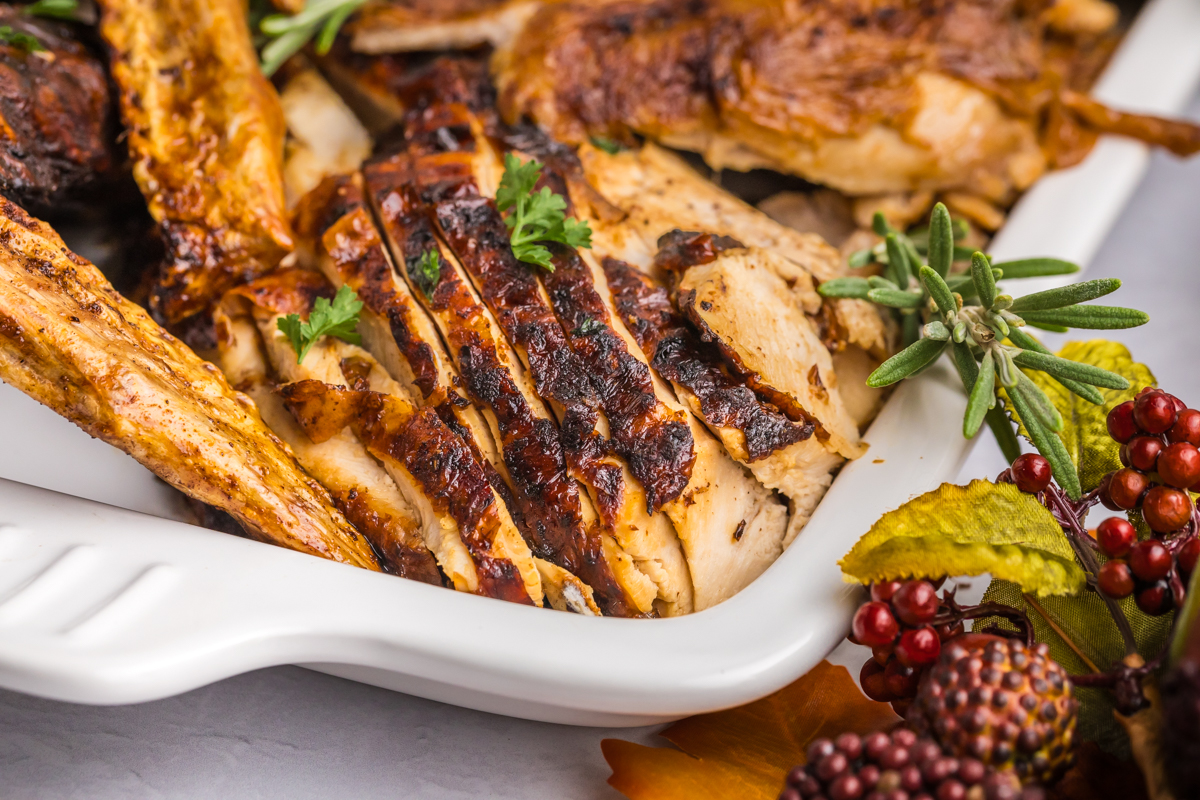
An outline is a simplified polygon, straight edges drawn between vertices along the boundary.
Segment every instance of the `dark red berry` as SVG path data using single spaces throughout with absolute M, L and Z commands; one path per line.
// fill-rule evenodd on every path
M 875 661 L 883 667 L 891 657 L 893 653 L 893 646 L 890 644 L 885 646 L 873 647 L 872 650 L 872 656 Z
M 1115 599 L 1119 599 L 1129 596 L 1133 591 L 1135 587 L 1133 576 L 1128 566 L 1124 561 L 1112 560 L 1101 566 L 1097 575 L 1097 583 L 1104 594 Z
M 1167 396 L 1174 404 L 1177 414 L 1181 413 L 1187 409 L 1187 407 L 1185 403 L 1177 397 L 1168 393 Z
M 1101 549 L 1109 558 L 1122 558 L 1127 554 L 1137 538 L 1136 531 L 1132 525 L 1126 520 L 1118 517 L 1112 517 L 1102 521 L 1098 526 L 1096 532 L 1096 538 Z
M 870 699 L 879 702 L 888 702 L 894 698 L 888 690 L 884 676 L 884 666 L 871 659 L 864 664 L 860 672 L 860 683 L 864 693 Z
M 902 581 L 889 581 L 885 582 L 877 583 L 871 585 L 870 593 L 872 601 L 885 602 L 890 601 L 892 597 L 902 584 Z
M 1013 463 L 1011 469 L 1014 480 L 1020 490 L 1027 493 L 1037 493 L 1045 490 L 1051 482 L 1052 474 L 1051 466 L 1046 458 L 1038 454 L 1029 453 L 1019 456 Z
M 1200 480 L 1200 450 L 1195 446 L 1186 442 L 1176 442 L 1166 447 L 1158 459 L 1158 472 L 1163 481 L 1169 485 L 1182 489 L 1186 488 Z
M 1111 500 L 1110 493 L 1111 482 L 1116 471 L 1105 474 L 1102 478 L 1098 487 L 1099 498 L 1103 506 L 1108 509 L 1114 511 L 1122 510 Z
M 1116 471 L 1109 480 L 1107 495 L 1109 499 L 1118 509 L 1127 510 L 1137 507 L 1149 484 L 1148 478 L 1143 474 L 1135 470 L 1126 468 Z
M 860 644 L 871 647 L 891 645 L 899 631 L 899 626 L 888 604 L 874 601 L 863 604 L 854 615 L 852 626 L 853 636 Z
M 910 626 L 920 626 L 928 623 L 937 615 L 940 605 L 935 589 L 929 582 L 922 580 L 905 582 L 893 596 L 891 604 L 900 620 Z
M 1181 546 L 1177 553 L 1177 563 L 1180 570 L 1189 576 L 1195 569 L 1197 562 L 1200 561 L 1200 537 L 1193 536 Z
M 1158 392 L 1151 392 L 1139 396 L 1134 403 L 1133 419 L 1139 429 L 1148 433 L 1155 434 L 1164 433 L 1172 427 L 1176 421 L 1178 413 L 1174 399 L 1164 393 Z
M 941 624 L 935 628 L 942 642 L 944 643 L 955 637 L 963 634 L 965 630 L 964 622 Z
M 1153 486 L 1145 496 L 1142 510 L 1144 519 L 1151 529 L 1157 533 L 1168 533 L 1181 529 L 1192 517 L 1192 503 L 1187 493 L 1181 490 L 1160 486 Z
M 901 634 L 900 638 L 895 647 L 895 654 L 897 659 L 906 666 L 915 667 L 922 667 L 934 662 L 940 654 L 941 646 L 941 640 L 935 630 L 929 626 L 924 626 L 919 628 L 907 630 Z
M 862 738 L 856 734 L 851 732 L 847 732 L 840 735 L 833 741 L 836 748 L 850 759 L 857 759 L 860 755 L 862 751 Z
M 1107 416 L 1107 427 L 1110 437 L 1122 444 L 1127 443 L 1137 432 L 1137 426 L 1133 418 L 1134 406 L 1134 401 L 1126 401 L 1113 408 Z
M 817 777 L 824 781 L 830 781 L 845 772 L 849 765 L 849 761 L 844 754 L 835 751 L 829 755 L 822 758 L 816 765 L 816 773 Z
M 856 800 L 862 796 L 864 786 L 860 778 L 852 774 L 846 774 L 838 777 L 830 786 L 828 792 L 830 800 Z
M 1125 446 L 1128 460 L 1128 465 L 1142 472 L 1149 472 L 1154 471 L 1159 457 L 1164 448 L 1162 440 L 1158 437 L 1142 435 L 1134 438 Z
M 884 675 L 887 688 L 892 695 L 894 699 L 907 699 L 915 696 L 918 688 L 921 673 L 914 669 L 903 665 L 896 659 L 892 659 L 885 668 Z
M 905 717 L 912 702 L 912 699 L 901 699 L 892 701 L 890 704 L 894 712 L 901 718 Z
M 1161 580 L 1151 586 L 1138 592 L 1135 597 L 1135 601 L 1140 610 L 1149 615 L 1154 616 L 1164 614 L 1171 610 L 1173 604 L 1171 592 L 1167 581 Z
M 1130 551 L 1128 561 L 1134 575 L 1142 581 L 1156 581 L 1165 577 L 1169 574 L 1172 563 L 1172 556 L 1159 540 L 1149 539 L 1135 544 Z
M 1192 409 L 1184 409 L 1179 415 L 1175 423 L 1167 434 L 1168 442 L 1186 442 L 1200 448 L 1200 410 Z

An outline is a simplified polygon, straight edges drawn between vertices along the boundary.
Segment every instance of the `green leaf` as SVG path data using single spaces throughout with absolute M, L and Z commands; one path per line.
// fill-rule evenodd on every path
M 948 316 L 952 316 L 958 313 L 958 305 L 950 289 L 937 271 L 930 266 L 922 266 L 919 273 L 921 282 L 930 294 L 941 313 Z
M 591 317 L 586 317 L 579 326 L 572 331 L 573 334 L 579 336 L 589 336 L 605 330 L 606 326 L 601 322 Z
M 1104 398 L 1098 389 L 1093 386 L 1082 383 L 1059 376 L 1054 377 L 1060 384 L 1085 400 L 1096 405 L 1104 404 Z M 1009 333 L 1009 340 L 1015 345 L 1025 350 L 1052 356 L 1051 351 L 1034 338 L 1017 328 L 1012 328 Z
M 1082 494 L 1079 477 L 1061 438 L 1043 423 L 1042 416 L 1045 410 L 1042 406 L 1044 394 L 1029 392 L 1030 380 L 1022 374 L 1017 386 L 1013 389 L 1005 392 L 1023 425 L 1030 440 L 1038 451 L 1047 459 L 1051 466 L 1053 474 L 1058 483 L 1072 499 L 1078 499 Z
M 1031 351 L 1022 351 L 1012 357 L 1019 366 L 1045 372 L 1060 380 L 1064 378 L 1110 389 L 1128 389 L 1129 381 L 1122 376 L 1097 367 Z
M 821 296 L 832 298 L 848 298 L 866 300 L 871 287 L 867 279 L 859 277 L 839 277 L 821 283 L 817 290 Z
M 1055 309 L 1088 301 L 1107 295 L 1120 288 L 1121 282 L 1117 279 L 1097 279 L 1025 295 L 1014 300 L 1009 310 L 1015 313 Z
M 624 148 L 619 143 L 609 138 L 598 136 L 592 136 L 589 140 L 593 146 L 611 155 L 615 155 Z
M 409 274 L 427 299 L 432 299 L 433 294 L 440 281 L 441 273 L 441 263 L 439 249 L 435 246 L 423 252 L 415 264 L 409 265 Z
M 945 484 L 882 516 L 839 563 L 846 578 L 863 583 L 909 578 L 932 578 L 989 574 L 1018 584 L 1024 591 L 1041 596 L 1080 593 L 1087 581 L 1056 519 L 1034 496 L 1020 491 L 1015 485 L 976 480 L 965 487 Z
M 1027 326 L 1030 327 L 1054 333 L 1065 333 L 1069 332 L 1069 328 L 1064 326 L 1054 325 L 1046 323 L 1040 323 L 1026 319 Z
M 908 266 L 908 258 L 904 251 L 898 235 L 894 233 L 889 233 L 885 240 L 888 257 L 888 270 L 893 281 L 904 290 L 910 286 L 910 276 Z
M 504 219 L 509 230 L 513 253 L 518 260 L 537 265 L 551 271 L 553 267 L 550 251 L 540 243 L 551 241 L 577 248 L 591 248 L 591 229 L 587 222 L 565 217 L 566 199 L 544 186 L 537 192 L 532 191 L 541 177 L 542 165 L 534 160 L 522 163 L 512 152 L 505 156 L 505 168 L 496 196 L 496 203 L 499 210 L 507 213 Z
M 1095 592 L 1087 591 L 1074 596 L 1054 596 L 1028 601 L 1019 586 L 1007 581 L 992 581 L 984 595 L 983 602 L 996 602 L 1025 611 L 1033 624 L 1035 640 L 1048 644 L 1051 657 L 1072 674 L 1092 673 L 1092 664 L 1105 671 L 1116 665 L 1125 655 L 1124 645 L 1102 598 Z M 1128 757 L 1128 740 L 1123 729 L 1113 718 L 1113 694 L 1107 690 L 1074 688 L 1079 702 L 1077 741 L 1095 741 L 1108 752 Z M 1172 615 L 1153 617 L 1142 614 L 1131 596 L 1118 602 L 1131 625 L 1139 652 L 1151 657 L 1165 646 L 1172 622 Z M 997 618 L 976 620 L 975 630 L 994 625 L 1013 631 L 1011 622 Z M 1074 647 L 1069 646 L 1059 631 L 1069 637 Z
M 882 305 L 899 309 L 918 309 L 923 303 L 923 296 L 917 293 L 896 289 L 879 288 L 870 290 L 867 296 L 870 301 Z
M 29 53 L 45 51 L 44 45 L 34 36 L 24 32 L 16 31 L 9 25 L 1 25 L 0 30 L 0 44 L 8 45 L 25 51 Z
M 301 321 L 298 314 L 289 314 L 277 320 L 277 328 L 287 336 L 297 354 L 297 363 L 302 363 L 308 351 L 323 336 L 333 336 L 353 344 L 361 344 L 361 337 L 356 330 L 363 304 L 349 286 L 343 285 L 338 291 L 332 304 L 324 297 L 317 298 L 307 321 Z
M 981 305 L 986 309 L 991 309 L 997 295 L 997 288 L 990 264 L 986 256 L 982 252 L 977 252 L 972 256 L 971 273 L 973 283 Z
M 848 265 L 850 268 L 859 269 L 869 265 L 874 261 L 874 253 L 870 248 L 856 251 L 851 254 L 848 259 Z
M 1050 310 L 1025 312 L 1020 315 L 1025 321 L 1034 324 L 1045 324 L 1092 330 L 1111 330 L 1137 327 L 1149 321 L 1149 317 L 1146 313 L 1128 308 L 1094 305 L 1077 305 L 1070 307 Z
M 875 234 L 881 237 L 886 237 L 890 233 L 895 233 L 895 231 L 888 223 L 882 212 L 875 212 L 872 219 L 872 229 Z
M 939 357 L 948 343 L 932 339 L 921 339 L 888 359 L 869 376 L 867 382 L 869 386 L 876 388 L 890 385 L 914 374 L 932 363 Z
M 1080 271 L 1080 266 L 1060 259 L 1050 258 L 1029 258 L 996 263 L 992 265 L 1002 270 L 1005 279 L 1015 279 L 1072 274 Z
M 1021 448 L 1012 423 L 999 404 L 987 412 L 986 421 L 993 433 L 1007 462 L 1012 464 L 1021 454 Z
M 352 13 L 365 4 L 366 0 L 310 0 L 302 11 L 295 15 L 271 14 L 264 17 L 259 24 L 259 29 L 269 40 L 260 53 L 260 69 L 269 77 L 285 62 L 315 37 L 315 50 L 322 55 L 328 52 L 342 26 Z
M 934 207 L 930 218 L 928 252 L 929 266 L 941 277 L 948 276 L 954 257 L 954 243 L 955 239 L 952 220 L 948 211 L 943 203 L 939 202 Z
M 975 436 L 982 424 L 987 412 L 995 402 L 995 392 L 994 388 L 995 368 L 992 353 L 989 349 L 984 355 L 974 387 L 971 389 L 963 427 L 964 436 L 969 439 Z
M 70 20 L 74 19 L 79 6 L 78 0 L 36 0 L 38 1 L 25 6 L 22 12 L 26 15 Z

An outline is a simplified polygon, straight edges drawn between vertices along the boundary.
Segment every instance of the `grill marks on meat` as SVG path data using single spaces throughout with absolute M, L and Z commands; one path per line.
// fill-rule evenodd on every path
M 429 205 L 448 195 L 452 197 L 462 175 L 470 172 L 459 153 L 413 158 L 404 153 L 366 167 L 365 178 L 395 253 L 410 283 L 423 292 L 422 298 L 437 322 L 457 364 L 468 396 L 491 414 L 527 540 L 535 555 L 576 574 L 594 590 L 600 607 L 608 614 L 626 616 L 634 613 L 607 561 L 600 532 L 586 529 L 577 485 L 569 478 L 557 427 L 520 388 L 511 371 L 514 367 L 501 354 L 502 340 L 458 267 L 440 247 L 431 221 Z M 418 268 L 425 253 L 437 252 L 439 268 L 436 284 L 430 287 Z
M 0 192 L 24 207 L 40 211 L 61 206 L 65 202 L 83 199 L 114 169 L 114 110 L 104 63 L 76 39 L 70 25 L 27 16 L 19 7 L 0 5 L 0 23 L 19 33 L 34 36 L 46 50 L 36 54 L 14 44 L 0 44 Z
M 521 574 L 511 560 L 494 556 L 492 546 L 503 524 L 498 501 L 484 472 L 470 448 L 444 424 L 432 408 L 418 408 L 396 396 L 369 391 L 357 391 L 309 380 L 285 385 L 279 390 L 301 426 L 319 436 L 324 428 L 338 424 L 352 427 L 374 457 L 400 468 L 413 480 L 435 511 L 449 516 L 457 525 L 460 536 L 470 552 L 478 577 L 478 593 L 512 602 L 532 604 Z
M 744 433 L 748 461 L 754 461 L 813 435 L 816 426 L 810 421 L 795 423 L 776 408 L 761 401 L 745 383 L 729 373 L 715 348 L 705 345 L 674 309 L 666 290 L 626 263 L 612 258 L 605 258 L 602 263 L 616 309 L 656 370 L 665 378 L 695 396 L 701 417 L 710 425 L 736 429 Z
M 0 204 L 0 377 L 93 435 L 127 452 L 174 487 L 199 500 L 228 512 L 257 539 L 370 569 L 379 569 L 373 551 L 332 503 L 327 491 L 305 474 L 294 457 L 212 365 L 205 362 L 155 324 L 144 311 L 118 295 L 93 265 L 70 252 L 48 225 L 34 219 L 6 199 Z
M 278 97 L 260 70 L 247 23 L 245 5 L 237 0 L 101 0 L 101 32 L 110 49 L 113 76 L 119 90 L 136 179 L 164 236 L 168 253 L 150 300 L 157 317 L 174 325 L 207 309 L 229 288 L 273 269 L 294 244 L 286 219 L 282 173 L 283 121 Z
M 595 286 L 592 272 L 577 252 L 557 244 L 553 249 L 555 270 L 541 275 L 552 304 L 568 335 L 571 346 L 586 367 L 610 424 L 614 449 L 627 461 L 632 475 L 646 491 L 648 511 L 656 511 L 677 498 L 689 481 L 695 456 L 692 436 L 684 415 L 671 412 L 656 396 L 649 368 L 640 360 L 631 355 L 624 341 L 611 327 L 609 312 Z

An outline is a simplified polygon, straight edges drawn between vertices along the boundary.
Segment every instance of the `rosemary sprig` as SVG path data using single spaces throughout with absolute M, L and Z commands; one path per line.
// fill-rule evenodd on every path
M 319 55 L 324 55 L 330 50 L 340 29 L 352 13 L 365 4 L 366 0 L 309 0 L 303 11 L 295 15 L 271 14 L 262 18 L 258 28 L 267 40 L 260 53 L 262 71 L 268 76 L 272 75 L 285 61 L 315 38 L 314 48 Z
M 971 252 L 968 273 L 951 275 L 953 262 L 963 260 L 955 241 L 961 230 L 941 203 L 935 205 L 928 228 L 911 237 L 894 230 L 877 214 L 874 229 L 885 241 L 869 252 L 872 260 L 885 266 L 883 276 L 837 278 L 819 286 L 822 296 L 864 299 L 895 310 L 906 333 L 904 348 L 868 376 L 869 386 L 884 387 L 919 373 L 950 349 L 969 398 L 963 425 L 964 437 L 973 438 L 986 420 L 1011 461 L 1019 452 L 1011 424 L 1005 417 L 998 397 L 1003 390 L 1037 450 L 1050 461 L 1056 479 L 1073 499 L 1081 494 L 1078 476 L 1058 432 L 1064 425 L 1060 414 L 1048 397 L 1022 370 L 1042 371 L 1082 398 L 1099 406 L 1105 400 L 1096 387 L 1125 390 L 1129 384 L 1124 377 L 1099 368 L 1059 358 L 1021 329 L 1027 325 L 1060 330 L 1071 328 L 1110 329 L 1133 327 L 1149 321 L 1146 313 L 1126 308 L 1082 304 L 1114 292 L 1121 284 L 1115 279 L 1091 280 L 1015 298 L 1000 292 L 996 280 L 1074 273 L 1079 267 L 1061 260 L 1045 258 L 995 263 L 983 252 Z

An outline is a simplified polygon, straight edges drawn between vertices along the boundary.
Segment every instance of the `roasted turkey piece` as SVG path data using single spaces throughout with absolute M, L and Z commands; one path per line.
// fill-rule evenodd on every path
M 72 25 L 29 16 L 12 5 L 0 5 L 0 25 L 10 27 L 15 34 L 33 37 L 43 49 L 32 51 L 14 37 L 0 43 L 0 182 L 0 193 L 23 206 L 39 212 L 61 209 L 62 204 L 90 199 L 89 190 L 97 188 L 115 168 L 115 114 L 104 65 L 76 36 Z
M 282 168 L 284 128 L 278 96 L 260 70 L 246 18 L 246 6 L 239 0 L 101 0 L 101 33 L 111 50 L 112 74 L 118 87 L 135 177 L 165 238 L 167 256 L 151 295 L 151 305 L 158 318 L 171 326 L 208 309 L 226 290 L 273 269 L 294 244 L 285 214 Z
M 368 569 L 380 569 L 369 545 L 334 506 L 327 491 L 305 474 L 290 451 L 269 431 L 248 399 L 232 390 L 220 372 L 154 323 L 145 311 L 121 297 L 93 265 L 68 250 L 56 232 L 9 201 L 0 199 L 0 377 L 95 436 L 127 452 L 165 481 L 194 498 L 230 513 L 254 538 Z

